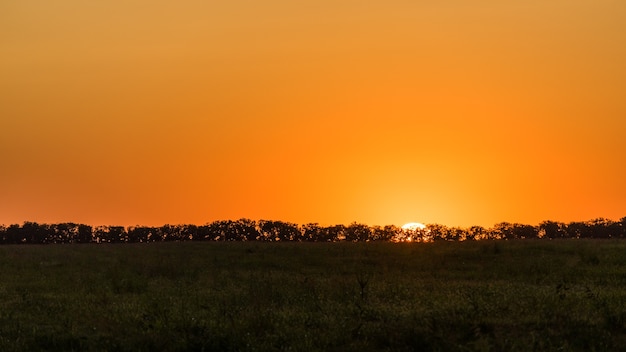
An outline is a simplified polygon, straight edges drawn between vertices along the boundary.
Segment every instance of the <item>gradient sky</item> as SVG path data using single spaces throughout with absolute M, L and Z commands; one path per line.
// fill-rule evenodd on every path
M 569 221 L 606 217 L 616 220 L 626 215 L 626 2 L 621 0 L 383 0 L 227 0 L 149 0 L 1 0 L 0 9 L 0 224 L 67 221 L 112 225 L 204 223 L 220 219 L 270 219 L 294 222 L 396 224 L 415 221 L 453 226 L 488 225 L 503 221 L 536 224 L 544 220 Z

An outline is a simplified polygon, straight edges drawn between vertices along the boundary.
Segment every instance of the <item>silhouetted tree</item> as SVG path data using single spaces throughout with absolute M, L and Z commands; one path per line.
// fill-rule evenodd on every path
M 337 241 L 341 241 L 345 239 L 345 225 L 335 225 L 322 228 L 320 232 L 320 236 L 319 241 L 332 242 Z
M 125 237 L 126 233 L 124 227 L 120 226 L 97 226 L 94 230 L 94 237 L 97 243 L 117 243 L 122 242 Z
M 108 231 L 107 227 L 102 225 L 101 226 L 97 226 L 94 228 L 93 229 L 93 235 L 94 241 L 97 243 L 101 243 L 103 240 L 104 235 L 105 237 L 105 232 Z
M 178 231 L 180 238 L 181 241 L 193 240 L 195 238 L 193 237 L 198 237 L 198 226 L 196 225 L 190 224 L 186 224 L 184 225 L 179 225 L 179 231 Z
M 257 226 L 255 221 L 250 219 L 242 218 L 237 221 L 232 223 L 232 229 L 235 231 L 237 240 L 244 241 L 252 241 L 257 239 L 260 235 L 259 231 L 257 230 Z
M 513 224 L 512 224 L 508 222 L 502 222 L 494 225 L 493 230 L 494 235 L 496 235 L 498 240 L 499 239 L 504 239 L 509 240 L 516 239 L 514 228 Z
M 362 241 L 368 241 L 371 235 L 371 231 L 370 227 L 364 224 L 361 224 L 354 222 L 346 227 L 344 232 L 345 240 L 353 242 Z
M 538 237 L 538 229 L 535 227 L 530 225 L 520 224 L 517 223 L 512 225 L 513 238 L 518 239 L 534 239 Z
M 93 242 L 93 230 L 91 226 L 83 224 L 79 224 L 78 227 L 78 231 L 75 238 L 77 243 L 89 243 Z
M 126 232 L 124 227 L 122 226 L 109 226 L 108 237 L 110 242 L 115 243 L 117 243 L 125 241 L 126 236 Z
M 208 236 L 206 239 L 210 240 L 219 241 L 233 241 L 232 235 L 230 232 L 230 223 L 233 221 L 227 220 L 219 220 L 213 222 L 208 225 Z
M 619 231 L 614 231 L 615 227 L 614 226 L 614 222 L 608 219 L 602 218 L 597 218 L 592 220 L 587 223 L 589 230 L 592 234 L 591 236 L 595 238 L 601 238 L 606 239 L 614 237 L 619 237 Z
M 128 228 L 128 242 L 135 243 L 152 242 L 156 240 L 160 240 L 161 236 L 155 234 L 159 233 L 157 228 L 141 226 L 133 226 Z
M 371 230 L 370 240 L 375 241 L 390 241 L 400 233 L 402 229 L 396 226 L 392 225 L 387 225 L 383 227 L 379 226 L 373 226 Z
M 609 220 L 610 222 L 607 226 L 607 230 L 609 234 L 609 238 L 621 238 L 623 237 L 622 230 L 622 226 L 621 222 L 617 221 L 613 221 Z
M 569 238 L 592 238 L 593 236 L 587 223 L 583 222 L 570 222 L 567 226 L 566 231 Z
M 92 231 L 90 226 L 73 223 L 61 223 L 49 225 L 49 234 L 46 243 L 86 243 L 91 242 Z
M 466 236 L 467 240 L 481 240 L 488 239 L 488 233 L 486 229 L 484 227 L 480 226 L 472 226 L 467 230 L 467 234 Z
M 46 243 L 48 237 L 52 237 L 49 232 L 49 227 L 44 224 L 39 224 L 35 222 L 24 222 L 21 229 L 22 237 L 22 242 L 32 244 L 41 244 Z
M 34 222 L 25 222 L 21 225 L 13 224 L 8 226 L 0 225 L 0 244 L 72 243 L 98 243 L 176 241 L 202 241 L 207 240 L 230 241 L 321 241 L 325 242 L 344 241 L 402 241 L 425 242 L 445 240 L 454 241 L 492 239 L 575 238 L 626 238 L 626 216 L 617 221 L 603 218 L 566 224 L 552 221 L 545 221 L 537 226 L 515 223 L 501 222 L 488 229 L 480 226 L 473 226 L 469 228 L 449 227 L 438 224 L 428 224 L 425 229 L 404 230 L 394 225 L 380 226 L 370 226 L 354 222 L 347 226 L 337 225 L 323 227 L 316 223 L 301 225 L 280 221 L 240 219 L 236 221 L 222 220 L 200 226 L 191 224 L 169 225 L 158 227 L 132 226 L 127 229 L 121 226 L 100 226 L 93 228 L 87 225 L 71 223 L 41 224 Z
M 302 226 L 302 232 L 303 240 L 306 241 L 312 242 L 313 241 L 319 241 L 320 235 L 321 237 L 321 232 L 322 230 L 318 223 L 309 223 Z
M 17 224 L 12 224 L 5 230 L 6 236 L 6 243 L 9 244 L 15 244 L 22 243 L 26 241 L 26 239 L 23 235 L 23 232 L 21 226 Z
M 210 235 L 210 227 L 209 223 L 204 225 L 198 226 L 197 230 L 197 234 L 198 235 L 193 238 L 194 241 L 201 241 L 209 239 Z
M 445 225 L 437 224 L 427 224 L 426 227 L 430 233 L 430 236 L 434 242 L 435 241 L 446 240 L 448 237 L 449 229 Z
M 299 241 L 303 239 L 302 233 L 297 224 L 279 221 L 260 220 L 258 223 L 258 226 L 260 230 L 260 239 L 268 241 Z
M 566 224 L 560 222 L 550 221 L 544 221 L 539 225 L 538 238 L 544 238 L 555 239 L 564 238 L 568 237 L 567 226 Z
M 626 238 L 626 217 L 622 217 L 619 222 L 620 233 L 620 237 L 622 238 Z
M 291 241 L 302 241 L 305 239 L 303 233 L 302 229 L 299 225 L 295 223 L 285 222 L 281 222 L 281 232 L 285 233 L 284 238 L 288 239 Z
M 452 227 L 448 229 L 448 233 L 446 237 L 446 240 L 453 241 L 465 241 L 467 238 L 467 232 L 463 229 L 459 227 Z
M 50 225 L 51 233 L 47 239 L 47 243 L 73 243 L 73 236 L 74 230 L 77 230 L 77 225 L 72 223 L 59 223 Z
M 174 241 L 180 241 L 181 237 L 182 237 L 179 232 L 180 232 L 180 228 L 174 225 L 167 224 L 160 227 L 159 231 L 161 235 L 161 240 L 169 242 Z
M 398 236 L 399 234 L 403 232 L 402 228 L 394 225 L 387 225 L 383 227 L 384 234 L 382 238 L 381 239 L 387 240 L 391 240 Z
M 281 233 L 281 228 L 277 221 L 267 220 L 260 220 L 258 223 L 261 235 L 259 239 L 266 241 L 279 241 L 284 240 Z

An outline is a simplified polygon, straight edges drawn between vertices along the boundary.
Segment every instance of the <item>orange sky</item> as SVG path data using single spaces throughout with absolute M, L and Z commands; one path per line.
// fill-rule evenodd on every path
M 219 219 L 253 218 L 328 224 L 358 222 L 383 225 L 416 221 L 454 226 L 489 225 L 502 221 L 536 224 L 543 220 L 572 221 L 626 216 L 626 2 L 619 0 L 478 0 L 384 0 L 263 0 L 202 1 L 128 0 L 91 1 L 7 0 L 0 2 L 0 223 L 75 221 L 92 224 L 157 225 L 168 223 L 204 223 Z

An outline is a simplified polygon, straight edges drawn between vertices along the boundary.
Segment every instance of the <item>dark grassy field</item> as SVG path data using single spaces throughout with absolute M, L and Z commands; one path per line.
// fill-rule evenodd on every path
M 371 351 L 593 351 L 626 350 L 626 240 L 530 240 L 522 241 L 449 242 L 421 244 L 368 243 L 180 243 L 105 245 L 0 246 L 0 351 L 75 350 L 142 351 Z

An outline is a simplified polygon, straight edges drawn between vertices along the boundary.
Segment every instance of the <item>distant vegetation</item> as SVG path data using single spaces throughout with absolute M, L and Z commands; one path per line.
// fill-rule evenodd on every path
M 601 218 L 588 221 L 566 223 L 551 221 L 545 221 L 536 226 L 505 222 L 499 223 L 490 228 L 475 226 L 467 228 L 453 227 L 437 224 L 427 224 L 425 229 L 406 230 L 394 225 L 380 226 L 370 226 L 358 223 L 347 225 L 322 226 L 316 223 L 301 225 L 287 222 L 262 220 L 257 221 L 248 219 L 216 221 L 205 225 L 166 225 L 159 227 L 135 226 L 128 227 L 116 226 L 93 226 L 72 223 L 44 224 L 29 222 L 7 226 L 0 225 L 0 244 L 40 244 L 63 243 L 134 243 L 180 241 L 261 241 L 272 242 L 283 241 L 306 242 L 367 242 L 371 241 L 416 242 L 449 241 L 534 239 L 589 238 L 605 239 L 614 238 L 626 238 L 626 216 L 617 221 Z

